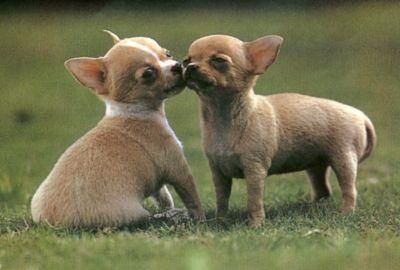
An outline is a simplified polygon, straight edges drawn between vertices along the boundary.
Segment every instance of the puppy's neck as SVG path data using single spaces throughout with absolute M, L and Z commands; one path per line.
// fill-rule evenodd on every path
M 153 121 L 159 125 L 167 131 L 172 137 L 180 148 L 183 148 L 182 144 L 176 136 L 174 132 L 170 126 L 166 117 L 164 107 L 164 103 L 162 102 L 158 104 L 134 103 L 125 103 L 117 102 L 106 98 L 102 98 L 106 105 L 106 112 L 105 117 L 106 119 L 119 118 L 136 121 L 139 120 L 148 120 Z
M 207 97 L 205 96 L 201 97 L 202 118 L 205 123 L 209 122 L 211 124 L 222 125 L 233 125 L 236 121 L 240 121 L 241 118 L 246 118 L 251 111 L 253 107 L 255 96 L 253 89 L 252 88 L 247 91 L 224 97 Z
M 124 103 L 115 101 L 107 98 L 102 98 L 106 105 L 106 109 L 105 116 L 107 118 L 113 118 L 136 119 L 144 119 L 153 117 L 157 115 L 165 117 L 164 105 L 163 101 L 158 105 L 145 103 L 144 102 L 138 103 Z

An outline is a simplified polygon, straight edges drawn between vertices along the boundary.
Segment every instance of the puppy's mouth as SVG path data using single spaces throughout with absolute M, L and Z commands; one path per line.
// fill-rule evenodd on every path
M 163 93 L 167 96 L 169 96 L 177 94 L 181 91 L 182 91 L 185 86 L 185 83 L 183 79 L 181 77 L 180 79 L 176 81 L 173 85 L 169 86 L 163 90 Z
M 184 79 L 188 88 L 189 88 L 196 91 L 201 91 L 205 90 L 214 85 L 214 81 L 201 73 L 197 72 L 188 72 L 190 73 L 185 73 Z
M 214 84 L 210 81 L 200 80 L 191 79 L 188 79 L 186 82 L 187 87 L 193 90 L 198 91 L 204 90 L 208 88 Z

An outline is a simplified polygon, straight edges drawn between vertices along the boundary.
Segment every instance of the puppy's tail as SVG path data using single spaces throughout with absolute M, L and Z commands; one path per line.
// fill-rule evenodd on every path
M 376 144 L 377 139 L 374 127 L 372 123 L 368 117 L 367 116 L 365 120 L 366 138 L 366 146 L 363 153 L 360 158 L 359 161 L 360 162 L 364 160 L 368 157 L 369 157 Z

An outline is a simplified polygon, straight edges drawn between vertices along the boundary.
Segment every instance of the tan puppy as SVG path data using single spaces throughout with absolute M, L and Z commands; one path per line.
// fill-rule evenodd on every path
M 256 227 L 261 225 L 265 218 L 263 203 L 264 191 L 264 179 L 268 175 L 306 170 L 311 182 L 315 200 L 331 195 L 327 174 L 328 167 L 332 167 L 337 176 L 342 192 L 343 202 L 342 211 L 347 212 L 354 210 L 356 199 L 356 180 L 357 164 L 368 156 L 374 147 L 376 138 L 372 123 L 362 111 L 334 101 L 295 94 L 282 94 L 267 96 L 254 95 L 253 87 L 258 75 L 262 74 L 274 62 L 283 39 L 278 36 L 267 36 L 251 42 L 243 42 L 233 37 L 221 35 L 202 37 L 191 44 L 187 57 L 184 61 L 184 77 L 189 87 L 198 93 L 201 103 L 203 146 L 211 168 L 216 191 L 218 216 L 224 216 L 228 209 L 228 203 L 231 191 L 232 178 L 246 178 L 250 225 Z
M 118 226 L 149 218 L 150 214 L 141 204 L 146 197 L 153 196 L 161 206 L 171 208 L 175 205 L 165 183 L 172 184 L 192 216 L 202 220 L 204 216 L 191 172 L 184 156 L 181 145 L 167 121 L 164 110 L 163 100 L 179 93 L 183 89 L 182 70 L 180 64 L 172 59 L 168 51 L 162 48 L 153 39 L 140 37 L 120 40 L 116 35 L 109 32 L 114 39 L 115 44 L 104 57 L 94 58 L 74 58 L 65 62 L 66 67 L 77 81 L 89 88 L 106 103 L 106 115 L 95 127 L 71 146 L 60 158 L 48 177 L 40 186 L 33 197 L 31 208 L 34 221 L 66 226 Z

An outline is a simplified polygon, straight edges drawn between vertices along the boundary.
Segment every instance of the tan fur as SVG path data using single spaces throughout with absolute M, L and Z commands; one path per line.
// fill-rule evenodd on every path
M 192 216 L 202 220 L 204 216 L 191 172 L 180 145 L 167 121 L 164 110 L 163 100 L 180 92 L 183 88 L 181 72 L 172 72 L 171 65 L 175 64 L 165 55 L 165 51 L 154 41 L 148 38 L 135 38 L 120 40 L 115 35 L 113 38 L 116 43 L 104 57 L 96 58 L 76 58 L 66 61 L 66 67 L 78 81 L 92 89 L 107 105 L 107 114 L 95 127 L 66 150 L 60 158 L 47 178 L 40 186 L 33 197 L 31 207 L 34 222 L 47 222 L 54 225 L 81 227 L 94 226 L 118 226 L 149 218 L 150 214 L 142 205 L 142 201 L 152 195 L 160 206 L 170 208 L 174 206 L 171 196 L 165 184 L 172 184 Z M 157 78 L 150 84 L 142 79 L 143 70 L 152 65 L 157 71 Z
M 202 38 L 191 44 L 185 63 L 184 77 L 188 86 L 197 92 L 201 101 L 201 111 L 203 146 L 211 168 L 216 191 L 217 205 L 217 215 L 222 217 L 226 215 L 231 190 L 232 178 L 246 178 L 250 226 L 258 227 L 264 222 L 265 216 L 263 203 L 264 191 L 264 179 L 268 175 L 306 170 L 314 192 L 314 201 L 330 195 L 331 191 L 328 181 L 328 167 L 332 167 L 337 176 L 342 191 L 343 201 L 342 211 L 347 212 L 354 210 L 357 194 L 355 184 L 358 163 L 369 155 L 375 145 L 376 137 L 372 123 L 362 112 L 352 107 L 330 100 L 295 94 L 280 94 L 268 96 L 261 96 L 254 94 L 253 87 L 258 74 L 263 73 L 275 60 L 283 39 L 277 36 L 267 36 L 252 42 L 243 42 L 230 36 L 215 35 Z M 216 56 L 224 59 L 215 60 Z

